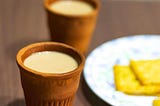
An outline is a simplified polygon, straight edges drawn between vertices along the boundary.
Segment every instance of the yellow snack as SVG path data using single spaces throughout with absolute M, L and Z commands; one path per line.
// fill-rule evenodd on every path
M 159 97 L 155 99 L 154 99 L 152 103 L 153 106 L 160 106 L 160 98 Z
M 137 77 L 140 82 L 145 85 L 150 84 L 159 84 L 160 86 L 160 60 L 139 60 L 137 61 L 131 60 L 130 65 L 132 70 L 133 70 Z
M 160 84 L 159 86 L 157 85 L 141 85 L 141 83 L 137 80 L 135 75 L 132 70 L 131 70 L 129 66 L 124 66 L 116 65 L 114 68 L 114 75 L 116 90 L 123 92 L 127 94 L 136 95 L 158 95 L 160 92 Z

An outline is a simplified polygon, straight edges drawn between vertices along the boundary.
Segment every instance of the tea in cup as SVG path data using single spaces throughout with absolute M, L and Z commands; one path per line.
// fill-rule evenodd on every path
M 19 68 L 21 77 L 22 88 L 23 88 L 26 104 L 26 106 L 72 106 L 73 104 L 74 97 L 77 91 L 79 84 L 81 73 L 83 69 L 85 60 L 83 55 L 80 53 L 74 48 L 65 44 L 53 42 L 39 42 L 41 43 L 37 43 L 31 44 L 21 49 L 17 54 L 17 64 Z
M 48 24 L 50 32 L 50 37 L 52 41 L 61 42 L 65 43 L 74 47 L 81 51 L 82 53 L 86 54 L 90 43 L 91 38 L 95 28 L 99 9 L 99 2 L 95 0 L 45 0 L 44 4 L 47 15 Z

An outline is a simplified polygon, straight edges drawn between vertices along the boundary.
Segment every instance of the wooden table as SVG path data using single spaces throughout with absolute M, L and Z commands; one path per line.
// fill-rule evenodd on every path
M 15 57 L 18 50 L 24 46 L 31 43 L 39 41 L 45 41 L 49 40 L 49 35 L 46 20 L 46 15 L 43 6 L 43 0 L 0 0 L 0 106 L 25 106 L 23 92 L 21 87 L 20 78 L 19 72 L 15 61 Z M 101 8 L 95 31 L 92 40 L 91 45 L 90 43 L 89 53 L 96 47 L 101 44 L 107 41 L 118 37 L 139 34 L 160 34 L 160 1 L 148 1 L 150 2 L 145 1 L 123 0 L 125 1 L 117 0 L 101 0 Z M 95 96 L 84 83 L 83 76 L 77 94 L 75 101 L 74 106 L 89 106 L 93 105 L 98 106 L 107 106 L 107 104 L 102 101 Z

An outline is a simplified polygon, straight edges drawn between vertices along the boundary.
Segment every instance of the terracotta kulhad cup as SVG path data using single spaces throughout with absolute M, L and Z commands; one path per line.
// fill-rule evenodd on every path
M 16 61 L 17 59 L 17 64 L 19 68 L 21 77 L 22 88 L 23 88 L 26 104 L 26 106 L 71 106 L 73 105 L 74 97 L 78 88 L 80 79 L 81 73 L 83 69 L 85 60 L 83 55 L 77 51 L 77 50 L 72 47 L 65 44 L 53 42 L 41 42 L 37 43 L 34 43 L 27 46 L 21 49 L 17 54 Z M 24 60 L 33 53 L 40 52 L 42 51 L 56 51 L 68 54 L 76 60 L 78 64 L 78 67 L 74 70 L 69 72 L 57 74 L 53 73 L 44 73 L 36 71 L 27 67 L 23 64 Z
M 74 47 L 80 50 L 82 53 L 87 54 L 87 52 L 92 36 L 93 33 L 96 25 L 96 22 L 98 14 L 99 8 L 99 4 L 98 0 L 80 0 L 86 2 L 92 6 L 94 8 L 92 12 L 88 14 L 84 15 L 67 15 L 59 13 L 50 8 L 50 5 L 55 2 L 60 0 L 45 0 L 44 3 L 45 8 L 47 15 L 48 26 L 49 28 L 50 33 L 50 37 L 52 41 L 61 42 L 65 43 Z

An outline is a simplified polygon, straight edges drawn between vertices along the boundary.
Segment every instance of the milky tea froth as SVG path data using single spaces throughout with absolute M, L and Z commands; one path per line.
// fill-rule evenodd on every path
M 93 10 L 94 8 L 88 3 L 82 1 L 74 0 L 69 1 L 71 0 L 66 0 L 66 1 L 64 0 L 60 0 L 62 1 L 57 1 L 53 3 L 50 5 L 50 9 L 62 14 L 69 15 L 83 15 L 90 14 Z
M 67 54 L 55 51 L 42 51 L 44 52 L 39 52 L 31 54 L 31 55 L 24 60 L 24 64 L 25 66 L 30 68 L 36 71 L 44 73 L 65 73 L 73 70 L 77 68 L 78 66 L 78 64 L 75 59 L 68 55 Z

